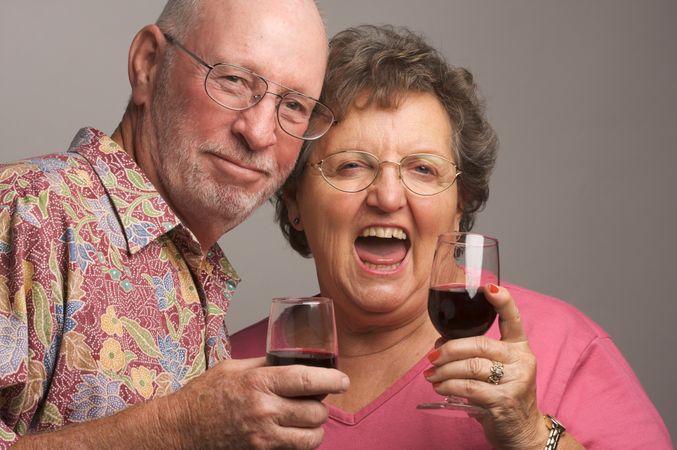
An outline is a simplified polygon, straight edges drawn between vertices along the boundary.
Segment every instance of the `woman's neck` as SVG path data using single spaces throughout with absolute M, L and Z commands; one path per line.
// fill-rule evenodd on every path
M 340 326 L 344 322 L 337 318 L 339 349 L 339 368 L 351 378 L 351 387 L 345 394 L 329 396 L 327 402 L 348 412 L 356 412 L 374 400 L 393 384 L 413 366 L 431 349 L 439 335 L 430 322 L 427 315 L 419 315 L 412 320 L 396 327 L 364 330 L 358 330 Z
M 421 315 L 405 323 L 386 327 L 370 327 L 366 329 L 356 329 L 347 325 L 349 321 L 344 322 L 337 317 L 338 337 L 340 348 L 339 353 L 342 359 L 353 360 L 395 352 L 399 353 L 403 349 L 415 347 L 420 337 L 428 336 L 428 331 L 434 331 L 432 325 L 426 316 Z

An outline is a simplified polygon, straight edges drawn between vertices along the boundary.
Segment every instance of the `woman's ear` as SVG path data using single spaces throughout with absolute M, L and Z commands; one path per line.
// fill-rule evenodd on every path
M 460 231 L 460 223 L 463 216 L 463 210 L 461 201 L 459 199 L 455 213 L 454 218 L 454 226 L 453 230 L 456 231 Z
M 166 45 L 166 40 L 161 30 L 155 25 L 147 25 L 138 32 L 134 38 L 130 47 L 128 58 L 128 74 L 132 90 L 132 102 L 136 105 L 147 105 L 151 101 L 157 74 L 160 66 Z
M 295 230 L 299 231 L 303 231 L 303 224 L 300 215 L 296 194 L 296 187 L 291 185 L 291 183 L 283 188 L 283 199 L 285 203 L 287 210 L 287 217 L 291 225 Z

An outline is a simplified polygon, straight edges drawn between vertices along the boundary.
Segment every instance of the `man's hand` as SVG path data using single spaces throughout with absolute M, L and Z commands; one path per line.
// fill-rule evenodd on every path
M 80 424 L 67 426 L 57 431 L 26 435 L 19 439 L 13 448 L 26 449 L 60 448 L 65 449 L 96 449 L 105 448 L 128 449 L 310 449 L 319 446 L 323 436 L 322 426 L 328 415 L 325 405 L 311 397 L 346 391 L 349 383 L 347 376 L 337 370 L 303 366 L 264 367 L 265 358 L 252 359 L 223 361 L 172 394 L 131 407 L 111 416 Z
M 244 448 L 268 449 L 273 448 L 289 448 L 308 449 L 317 447 L 321 442 L 323 435 L 322 425 L 328 417 L 326 407 L 311 397 L 344 392 L 348 386 L 348 377 L 337 370 L 296 365 L 292 366 L 264 367 L 265 358 L 256 359 L 223 361 L 175 393 L 166 398 L 166 413 L 177 420 L 166 421 L 162 416 L 164 412 L 158 411 L 161 429 L 172 423 L 175 429 L 164 429 L 163 433 L 180 433 L 178 437 L 182 447 L 221 448 L 227 449 Z

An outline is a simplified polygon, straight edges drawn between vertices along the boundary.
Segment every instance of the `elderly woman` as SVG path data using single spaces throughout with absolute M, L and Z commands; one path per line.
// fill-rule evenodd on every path
M 314 257 L 321 295 L 334 300 L 340 350 L 339 368 L 352 379 L 348 392 L 326 397 L 330 418 L 325 428 L 324 448 L 412 449 L 471 448 L 551 449 L 558 448 L 671 448 L 670 438 L 661 419 L 625 360 L 604 331 L 568 304 L 512 285 L 487 286 L 488 298 L 500 317 L 485 336 L 451 340 L 435 348 L 439 335 L 427 316 L 428 286 L 436 239 L 442 232 L 471 229 L 476 213 L 487 201 L 489 175 L 495 162 L 497 139 L 485 116 L 470 72 L 448 66 L 440 55 L 419 37 L 406 30 L 387 27 L 363 26 L 343 31 L 333 38 L 322 100 L 334 110 L 339 121 L 323 138 L 305 147 L 292 176 L 277 197 L 277 218 L 285 236 L 300 254 Z M 265 353 L 266 320 L 232 336 L 233 357 L 259 356 Z M 460 395 L 487 412 L 473 417 L 457 411 L 443 411 L 433 414 L 416 409 L 417 403 L 439 401 L 441 395 Z M 493 360 L 502 363 L 504 376 L 489 378 Z M 422 172 L 428 176 L 426 183 L 413 183 Z

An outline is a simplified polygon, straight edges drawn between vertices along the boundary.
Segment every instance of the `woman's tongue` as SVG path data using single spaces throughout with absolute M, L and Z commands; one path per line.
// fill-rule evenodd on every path
M 355 242 L 355 247 L 358 257 L 365 263 L 375 266 L 388 266 L 399 265 L 406 255 L 407 251 L 406 244 L 404 240 L 392 238 L 364 237 L 359 237 Z

